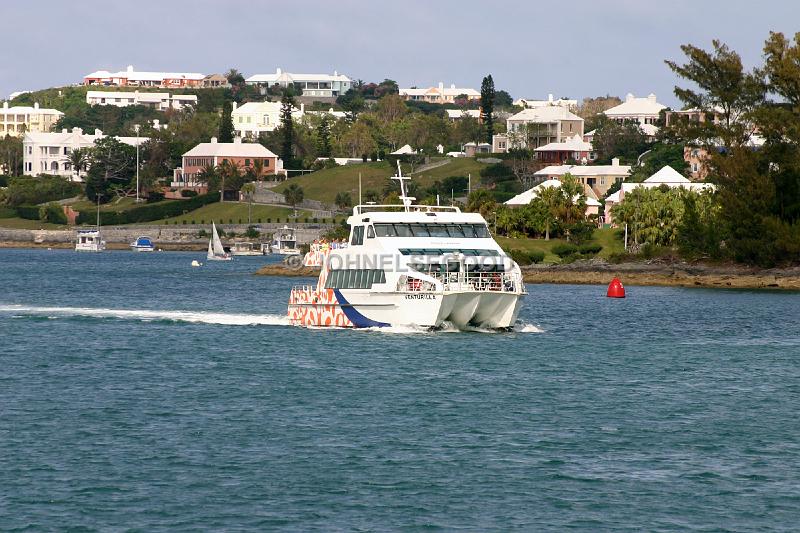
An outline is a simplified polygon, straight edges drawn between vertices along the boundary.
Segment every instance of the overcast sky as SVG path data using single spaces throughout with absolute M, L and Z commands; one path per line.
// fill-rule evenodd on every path
M 690 43 L 707 48 L 715 37 L 739 51 L 748 67 L 759 63 L 763 42 L 771 29 L 792 35 L 800 29 L 800 0 L 577 0 L 439 1 L 325 0 L 279 1 L 255 0 L 141 0 L 121 2 L 113 0 L 1 0 L 4 51 L 0 65 L 0 94 L 81 82 L 83 75 L 98 69 L 121 70 L 131 63 L 138 70 L 222 72 L 233 66 L 246 75 L 273 72 L 277 66 L 288 72 L 339 72 L 364 81 L 396 80 L 401 86 L 431 86 L 440 82 L 478 89 L 483 76 L 492 73 L 497 89 L 507 89 L 514 97 L 545 98 L 547 94 L 572 97 L 656 93 L 660 102 L 675 106 L 675 78 L 663 62 L 666 58 L 681 59 L 679 44 Z

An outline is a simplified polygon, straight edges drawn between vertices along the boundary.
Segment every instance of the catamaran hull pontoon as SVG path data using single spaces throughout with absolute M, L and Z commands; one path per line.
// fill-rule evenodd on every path
M 477 328 L 490 329 L 509 329 L 515 324 L 522 302 L 519 294 L 487 291 L 478 293 L 474 291 L 452 292 L 359 293 L 337 289 L 315 290 L 311 287 L 299 287 L 292 290 L 289 305 L 289 319 L 296 325 L 318 327 L 352 327 L 357 328 L 408 325 L 436 328 L 449 324 L 459 329 Z

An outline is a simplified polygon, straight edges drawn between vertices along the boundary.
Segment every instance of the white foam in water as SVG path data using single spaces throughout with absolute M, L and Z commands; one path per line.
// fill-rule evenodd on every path
M 544 330 L 532 324 L 517 324 L 514 328 L 514 332 L 525 333 L 543 333 Z
M 198 311 L 143 310 L 67 307 L 45 307 L 14 305 L 0 305 L 0 312 L 10 312 L 25 315 L 42 316 L 50 318 L 68 317 L 72 316 L 104 318 L 117 318 L 139 320 L 170 320 L 178 322 L 215 324 L 226 325 L 291 325 L 287 316 L 219 313 Z

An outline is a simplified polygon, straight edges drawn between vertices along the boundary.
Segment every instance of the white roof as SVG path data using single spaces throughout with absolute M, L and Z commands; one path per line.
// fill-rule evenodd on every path
M 328 81 L 349 82 L 352 80 L 347 76 L 334 71 L 334 74 L 311 74 L 283 72 L 279 67 L 275 73 L 265 74 L 256 74 L 247 78 L 245 81 L 248 83 L 272 83 L 285 82 L 289 83 L 295 81 Z
M 278 156 L 259 143 L 243 143 L 238 141 L 231 143 L 220 143 L 213 140 L 211 142 L 198 144 L 194 148 L 183 154 L 184 158 L 193 156 L 204 157 L 215 156 L 265 158 L 277 157 Z
M 620 202 L 620 198 L 621 190 L 619 190 L 614 193 L 606 197 L 605 202 L 608 203 L 618 203 Z
M 324 111 L 306 111 L 307 114 L 316 115 L 328 115 L 332 116 L 336 118 L 346 118 L 347 114 L 343 111 L 336 111 L 332 108 L 328 109 L 330 110 Z
M 549 179 L 530 189 L 519 194 L 504 203 L 507 205 L 528 205 L 534 198 L 538 197 L 540 191 L 545 188 L 561 187 L 561 181 L 554 179 Z M 596 199 L 589 195 L 584 195 L 587 206 L 600 206 L 601 204 Z M 576 196 L 573 200 L 577 201 L 580 196 Z
M 608 117 L 618 117 L 644 115 L 657 116 L 661 110 L 667 107 L 657 102 L 655 94 L 651 94 L 646 97 L 634 97 L 634 95 L 629 93 L 626 97 L 625 102 L 609 109 L 604 112 Z
M 626 176 L 630 174 L 631 166 L 627 165 L 552 165 L 544 168 L 533 174 L 537 176 L 560 176 L 569 173 L 575 176 Z
M 577 107 L 577 100 L 560 98 L 556 100 L 553 99 L 553 95 L 549 94 L 547 100 L 543 100 L 520 98 L 514 101 L 512 105 L 531 108 L 551 106 Z
M 55 109 L 49 108 L 44 108 L 32 106 L 19 106 L 5 107 L 6 106 L 0 107 L 0 114 L 44 114 L 63 115 L 64 113 Z
M 113 73 L 106 70 L 99 70 L 86 75 L 84 78 L 97 78 L 101 79 L 112 78 L 124 78 L 130 81 L 161 81 L 165 79 L 186 79 L 200 81 L 206 76 L 200 73 L 182 72 L 163 72 L 141 71 L 135 71 L 130 67 L 126 70 Z
M 658 127 L 652 124 L 640 124 L 640 129 L 649 137 L 654 137 L 660 129 Z
M 406 144 L 400 148 L 395 151 L 390 154 L 392 155 L 415 154 L 417 153 L 410 145 Z
M 403 88 L 399 89 L 399 95 L 418 96 L 422 96 L 430 94 L 440 94 L 444 96 L 451 96 L 455 97 L 463 94 L 472 97 L 480 97 L 480 92 L 471 88 L 460 88 L 452 84 L 448 87 L 445 87 L 442 83 L 439 86 L 426 88 Z
M 682 175 L 669 165 L 667 165 L 646 179 L 644 182 L 654 184 L 666 184 L 670 185 L 687 184 L 691 181 Z
M 480 110 L 476 109 L 469 110 L 453 109 L 447 109 L 446 111 L 449 119 L 459 119 L 465 116 L 476 118 L 480 118 Z
M 536 152 L 559 151 L 588 152 L 592 152 L 592 144 L 584 141 L 578 134 L 569 138 L 562 142 L 556 142 L 550 143 L 535 149 Z
M 94 134 L 83 133 L 81 129 L 74 127 L 72 131 L 52 132 L 27 132 L 23 139 L 23 143 L 28 143 L 52 145 L 73 145 L 88 146 L 95 143 L 95 141 L 106 137 L 101 130 L 95 130 Z M 133 146 L 140 145 L 149 140 L 149 137 L 124 137 L 118 136 L 114 138 L 125 144 Z
M 576 120 L 583 121 L 583 119 L 571 112 L 566 107 L 558 106 L 547 106 L 545 107 L 531 108 L 525 109 L 509 117 L 508 121 L 517 121 L 541 123 L 554 122 L 560 120 Z
M 241 114 L 279 112 L 282 106 L 281 102 L 248 102 L 237 107 L 232 111 L 232 115 Z

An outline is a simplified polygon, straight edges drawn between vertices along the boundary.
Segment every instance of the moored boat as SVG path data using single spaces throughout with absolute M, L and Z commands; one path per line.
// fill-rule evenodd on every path
M 272 242 L 270 246 L 270 252 L 273 254 L 288 255 L 300 255 L 300 251 L 297 244 L 296 230 L 285 225 L 283 228 L 278 230 L 275 234 Z
M 137 252 L 151 252 L 155 251 L 155 247 L 153 242 L 151 238 L 147 236 L 139 236 L 135 241 L 131 242 L 130 247 L 132 251 Z

